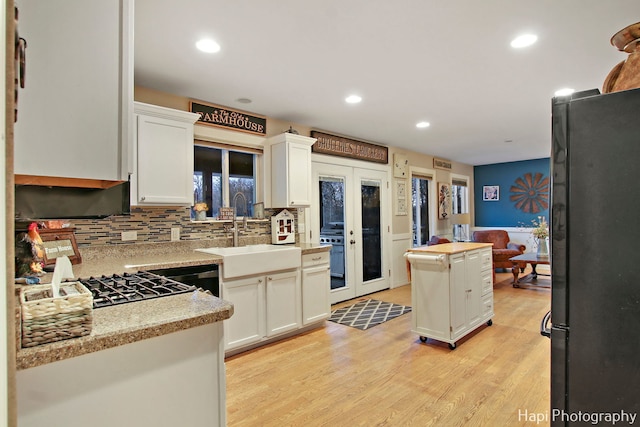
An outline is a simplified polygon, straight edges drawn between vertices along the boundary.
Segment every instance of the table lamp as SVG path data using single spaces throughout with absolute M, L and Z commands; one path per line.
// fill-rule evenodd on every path
M 462 241 L 466 240 L 464 233 L 465 228 L 461 226 L 470 224 L 470 213 L 460 213 L 458 214 L 453 214 L 451 217 L 452 224 L 460 227 L 455 227 L 459 231 L 459 235 L 455 240 Z

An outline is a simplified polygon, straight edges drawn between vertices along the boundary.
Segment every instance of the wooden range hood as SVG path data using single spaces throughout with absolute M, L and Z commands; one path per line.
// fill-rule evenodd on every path
M 96 179 L 75 178 L 57 177 L 47 176 L 14 174 L 15 185 L 31 185 L 53 187 L 87 188 L 98 189 L 106 189 L 124 183 L 125 181 L 102 180 Z
M 129 215 L 131 210 L 130 203 L 130 181 L 123 181 L 45 176 L 23 175 L 15 174 L 15 219 L 19 220 L 30 219 L 101 218 L 105 218 L 113 215 Z

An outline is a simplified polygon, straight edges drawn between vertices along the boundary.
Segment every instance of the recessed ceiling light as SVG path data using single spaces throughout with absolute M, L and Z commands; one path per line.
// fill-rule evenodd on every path
M 196 42 L 196 47 L 201 51 L 208 53 L 215 53 L 219 51 L 220 51 L 221 47 L 218 43 L 211 39 L 202 39 Z
M 238 98 L 236 101 L 240 103 L 247 104 L 251 103 L 252 101 L 251 99 L 247 98 Z
M 513 40 L 511 42 L 511 46 L 514 48 L 522 48 L 530 46 L 536 42 L 537 40 L 537 36 L 533 34 L 525 34 L 517 37 Z
M 572 94 L 576 91 L 572 88 L 564 88 L 557 90 L 554 94 L 556 97 L 567 96 Z
M 418 122 L 416 125 L 417 128 L 426 128 L 430 126 L 430 123 L 425 121 L 420 121 L 422 122 Z
M 358 103 L 362 101 L 362 99 L 360 96 L 356 95 L 350 95 L 344 100 L 348 103 L 354 104 Z

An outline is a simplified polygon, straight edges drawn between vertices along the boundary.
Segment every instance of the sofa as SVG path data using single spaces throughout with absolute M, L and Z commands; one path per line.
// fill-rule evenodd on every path
M 492 250 L 493 260 L 494 281 L 495 283 L 495 268 L 503 268 L 510 269 L 513 267 L 513 263 L 509 259 L 515 256 L 521 255 L 525 252 L 526 246 L 524 245 L 511 242 L 507 231 L 503 230 L 482 230 L 473 232 L 473 242 L 489 243 L 493 244 Z M 526 266 L 526 263 L 520 263 L 519 266 L 522 272 Z
M 439 237 L 434 235 L 434 236 L 430 237 L 432 238 L 427 242 L 427 246 L 429 246 L 446 243 L 451 243 L 451 241 L 445 238 Z

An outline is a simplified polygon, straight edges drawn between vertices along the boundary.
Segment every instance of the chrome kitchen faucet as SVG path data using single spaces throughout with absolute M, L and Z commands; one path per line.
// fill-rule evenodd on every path
M 244 202 L 244 208 L 243 227 L 246 231 L 247 223 L 247 202 L 246 198 L 242 192 L 238 192 L 234 195 L 233 202 L 234 213 L 233 222 L 233 226 L 231 230 L 233 234 L 233 243 L 232 243 L 234 247 L 238 246 L 238 235 L 237 214 L 237 201 L 238 197 L 242 198 Z

